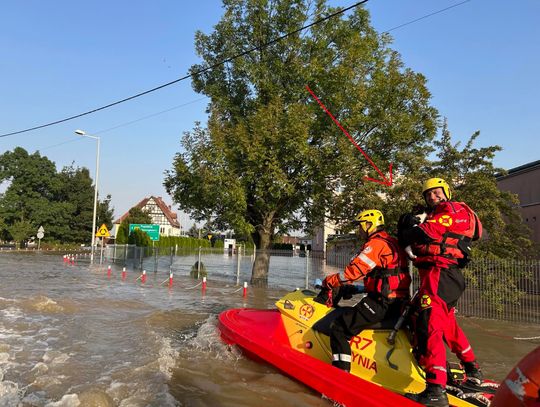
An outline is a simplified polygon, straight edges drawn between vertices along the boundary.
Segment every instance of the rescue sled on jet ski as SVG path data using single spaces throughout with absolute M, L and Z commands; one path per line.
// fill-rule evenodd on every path
M 396 321 L 383 321 L 362 331 L 350 340 L 352 353 L 351 374 L 332 366 L 329 333 L 330 324 L 340 313 L 340 306 L 330 308 L 325 305 L 315 301 L 316 293 L 309 290 L 297 290 L 287 294 L 276 302 L 277 309 L 269 310 L 245 309 L 231 309 L 220 314 L 218 324 L 222 339 L 227 343 L 239 346 L 248 356 L 263 360 L 343 406 L 388 406 L 393 404 L 401 406 L 413 406 L 418 404 L 402 396 L 406 393 L 421 393 L 425 387 L 425 374 L 418 364 L 412 352 L 408 328 L 396 329 Z M 487 406 L 496 391 L 497 383 L 486 381 L 481 387 L 469 384 L 465 379 L 464 373 L 460 368 L 453 369 L 447 389 L 450 406 Z

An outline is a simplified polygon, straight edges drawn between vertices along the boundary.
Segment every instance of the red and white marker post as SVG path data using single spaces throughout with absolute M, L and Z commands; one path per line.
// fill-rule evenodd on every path
M 202 284 L 202 290 L 203 296 L 205 292 L 207 287 L 206 277 L 203 277 Z

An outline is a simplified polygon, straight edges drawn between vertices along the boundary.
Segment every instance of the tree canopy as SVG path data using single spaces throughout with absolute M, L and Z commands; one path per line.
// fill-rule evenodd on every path
M 151 216 L 140 208 L 134 207 L 128 211 L 128 215 L 121 223 L 117 232 L 116 237 L 116 243 L 120 244 L 131 243 L 131 237 L 129 231 L 129 224 L 151 224 L 152 222 Z M 140 240 L 140 236 L 138 235 L 136 242 L 142 242 L 147 243 L 147 240 Z M 149 242 L 151 240 L 146 233 L 142 232 L 148 239 Z M 146 246 L 149 244 L 143 244 Z
M 30 154 L 23 148 L 17 147 L 0 155 L 0 183 L 4 183 L 8 187 L 0 197 L 0 221 L 2 238 L 22 242 L 35 235 L 39 226 L 43 226 L 45 230 L 45 241 L 74 242 L 89 242 L 91 237 L 94 194 L 92 180 L 86 168 L 65 167 L 59 173 L 54 163 L 37 152 Z M 113 211 L 110 207 L 110 195 L 99 203 L 97 221 L 112 226 Z
M 399 54 L 390 47 L 390 35 L 377 33 L 371 25 L 368 11 L 359 6 L 348 16 L 338 15 L 298 33 L 299 28 L 336 11 L 323 0 L 312 2 L 305 0 L 224 0 L 224 14 L 211 34 L 197 32 L 194 46 L 203 62 L 191 68 L 194 90 L 210 97 L 207 125 L 196 123 L 193 130 L 185 132 L 181 142 L 182 150 L 175 156 L 172 169 L 167 171 L 164 185 L 177 204 L 197 221 L 210 221 L 220 230 L 231 229 L 242 235 L 251 234 L 258 249 L 252 272 L 252 284 L 266 283 L 269 259 L 267 251 L 275 233 L 296 229 L 311 229 L 328 219 L 345 226 L 361 208 L 378 207 L 388 214 L 391 223 L 419 197 L 419 184 L 432 172 L 446 169 L 444 160 L 452 159 L 457 169 L 461 164 L 456 157 L 446 154 L 439 164 L 428 159 L 435 150 L 444 155 L 449 144 L 444 137 L 437 145 L 438 111 L 431 105 L 425 77 L 404 66 Z M 395 184 L 390 188 L 364 179 L 378 177 L 372 165 L 358 151 L 307 92 L 306 84 L 312 89 L 379 168 L 386 169 L 392 162 L 395 173 Z M 474 180 L 477 174 L 494 179 L 488 160 L 473 169 L 466 179 Z M 466 162 L 498 149 L 475 151 L 469 145 L 460 158 Z M 452 179 L 458 172 L 443 171 Z M 279 41 L 272 41 L 291 32 Z
M 194 89 L 210 97 L 208 125 L 204 127 L 198 124 L 183 136 L 182 146 L 185 151 L 175 157 L 173 169 L 166 175 L 165 186 L 177 203 L 197 220 L 212 218 L 214 224 L 253 236 L 253 240 L 262 251 L 255 261 L 251 282 L 266 280 L 268 261 L 265 253 L 275 232 L 319 224 L 327 214 L 336 219 L 353 210 L 354 204 L 347 195 L 350 190 L 361 188 L 372 194 L 381 190 L 381 186 L 363 181 L 364 175 L 376 175 L 370 165 L 312 99 L 305 88 L 308 84 L 381 168 L 387 168 L 390 162 L 399 167 L 410 165 L 410 156 L 425 156 L 426 144 L 435 136 L 437 111 L 430 106 L 424 77 L 404 67 L 398 54 L 389 48 L 389 36 L 377 34 L 370 24 L 368 12 L 359 6 L 350 16 L 338 16 L 272 44 L 220 65 L 216 63 L 298 29 L 310 21 L 310 15 L 316 20 L 334 11 L 323 1 L 317 1 L 315 7 L 310 9 L 311 2 L 299 0 L 262 1 L 248 0 L 224 1 L 224 15 L 211 34 L 196 33 L 196 49 L 204 63 L 191 67 L 194 73 L 207 66 L 214 66 L 193 79 Z

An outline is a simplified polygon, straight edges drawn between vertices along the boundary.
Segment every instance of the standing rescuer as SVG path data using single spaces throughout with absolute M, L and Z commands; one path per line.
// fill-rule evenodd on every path
M 331 325 L 330 341 L 332 352 L 332 365 L 346 371 L 350 371 L 351 361 L 351 348 L 349 343 L 350 339 L 356 335 L 366 326 L 394 316 L 399 315 L 403 302 L 409 300 L 409 288 L 411 280 L 407 265 L 407 257 L 399 246 L 398 241 L 384 230 L 384 216 L 379 210 L 364 210 L 355 218 L 360 226 L 360 232 L 367 239 L 360 251 L 350 262 L 346 267 L 343 272 L 327 276 L 323 282 L 323 287 L 330 292 L 334 288 L 351 284 L 363 279 L 366 295 L 355 307 L 343 307 L 344 311 Z
M 445 341 L 462 363 L 467 377 L 472 384 L 481 384 L 483 377 L 468 339 L 458 325 L 455 316 L 455 306 L 465 288 L 465 281 L 460 268 L 464 267 L 469 260 L 472 241 L 480 238 L 482 226 L 477 216 L 465 203 L 451 201 L 451 192 L 448 184 L 442 178 L 430 178 L 423 185 L 423 195 L 429 209 L 425 221 L 421 224 L 421 217 L 413 214 L 402 215 L 398 223 L 398 236 L 402 246 L 411 246 L 414 263 L 419 272 L 420 284 L 418 296 L 418 316 L 416 324 L 417 344 L 416 352 L 420 364 L 426 372 L 427 387 L 421 394 L 410 394 L 406 396 L 427 406 L 448 406 L 448 400 L 445 389 L 447 380 L 447 371 Z

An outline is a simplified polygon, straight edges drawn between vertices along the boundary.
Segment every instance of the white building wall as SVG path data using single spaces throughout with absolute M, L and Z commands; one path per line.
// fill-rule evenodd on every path
M 171 226 L 162 211 L 154 200 L 155 199 L 149 199 L 145 206 L 141 210 L 148 212 L 152 220 L 152 223 L 160 225 L 160 236 L 181 236 L 181 229 Z

